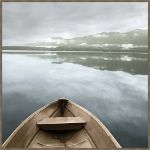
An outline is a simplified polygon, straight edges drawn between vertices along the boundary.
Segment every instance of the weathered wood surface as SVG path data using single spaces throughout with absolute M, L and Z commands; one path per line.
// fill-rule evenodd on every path
M 80 117 L 52 117 L 50 118 L 46 118 L 38 122 L 37 123 L 38 126 L 42 129 L 46 131 L 50 131 L 55 130 L 55 131 L 74 130 L 78 130 L 84 127 L 86 123 L 87 122 Z
M 11 148 L 16 148 L 14 147 L 23 148 L 29 147 L 28 146 L 35 135 L 39 130 L 39 129 L 35 123 L 42 119 L 48 116 L 50 116 L 58 109 L 57 105 L 59 105 L 55 102 L 50 104 L 49 104 L 43 107 L 34 113 L 21 123 L 17 128 L 10 136 L 5 142 L 2 147 Z
M 74 148 L 96 148 L 95 144 L 93 142 L 84 128 L 78 131 L 60 132 L 57 133 L 55 132 L 45 132 L 41 130 L 38 132 L 29 146 L 29 148 L 67 148 L 65 147 Z M 64 115 L 67 116 L 73 116 L 73 114 L 66 109 Z M 61 115 L 60 111 L 56 111 L 53 117 L 59 116 Z
M 82 107 L 71 101 L 69 101 L 67 109 L 71 112 L 76 116 L 80 116 L 86 120 L 87 121 L 87 125 L 85 127 L 86 130 L 90 136 L 97 147 L 98 148 L 121 148 L 121 146 L 119 144 L 109 131 L 102 122 L 91 113 Z
M 63 116 L 66 117 L 79 117 L 83 118 L 86 122 L 86 123 L 85 127 L 77 131 L 64 131 L 66 132 L 45 131 L 41 130 L 37 125 L 37 122 L 40 122 L 42 119 L 47 118 L 53 119 L 50 117 L 61 117 L 62 115 L 62 110 L 58 107 L 60 107 L 60 105 L 57 101 L 46 106 L 37 111 L 25 120 L 13 133 L 3 145 L 3 148 L 9 148 L 7 147 L 16 148 L 67 148 L 65 147 L 74 148 L 122 148 L 119 144 L 104 125 L 103 125 L 101 121 L 99 120 L 93 115 L 85 109 L 82 107 L 69 100 L 64 112 L 63 111 Z

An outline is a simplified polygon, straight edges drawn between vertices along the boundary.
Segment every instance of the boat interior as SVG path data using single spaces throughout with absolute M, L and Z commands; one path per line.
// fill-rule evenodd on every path
M 120 146 L 104 125 L 99 121 L 90 113 L 83 108 L 69 100 L 65 99 L 59 99 L 59 100 L 43 107 L 39 110 L 34 113 L 25 120 L 12 134 L 5 143 L 3 147 L 20 148 L 76 148 L 116 148 L 116 147 L 120 148 Z
M 83 118 L 74 116 L 72 112 L 67 109 L 67 100 L 60 100 L 59 103 L 59 109 L 52 114 L 49 118 L 42 119 L 41 121 L 37 122 L 38 127 L 39 125 L 39 130 L 38 132 L 28 147 L 41 148 L 55 148 L 53 147 L 60 148 L 58 147 L 64 148 L 68 147 L 73 148 L 96 148 L 95 144 L 94 143 L 91 139 L 84 126 L 86 126 L 86 122 Z

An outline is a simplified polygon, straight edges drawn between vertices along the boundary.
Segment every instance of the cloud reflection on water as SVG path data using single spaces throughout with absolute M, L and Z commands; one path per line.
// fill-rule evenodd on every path
M 100 118 L 113 134 L 123 147 L 147 147 L 147 120 L 148 108 L 147 110 L 148 102 L 148 90 L 147 75 L 133 75 L 120 71 L 102 71 L 76 64 L 67 63 L 57 64 L 58 63 L 53 64 L 50 60 L 39 59 L 31 56 L 4 54 L 3 57 L 3 116 L 4 130 L 3 128 L 4 139 L 6 139 L 11 132 L 29 115 L 37 109 L 46 104 L 50 101 L 64 96 L 73 100 L 86 108 L 99 118 Z

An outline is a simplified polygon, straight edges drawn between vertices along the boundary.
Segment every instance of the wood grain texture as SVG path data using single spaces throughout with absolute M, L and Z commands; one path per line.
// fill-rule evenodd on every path
M 44 118 L 48 116 L 50 116 L 55 112 L 58 107 L 57 108 L 57 104 L 55 101 L 54 103 L 47 105 L 43 107 L 34 113 L 30 116 L 18 126 L 18 127 L 10 136 L 3 145 L 4 149 L 6 147 L 10 148 L 15 147 L 24 148 L 28 146 L 32 139 L 34 135 L 38 132 L 39 128 L 37 127 L 36 122 L 37 122 Z
M 57 117 L 60 118 L 61 114 L 61 110 L 58 101 L 52 103 L 47 105 L 34 113 L 23 122 L 14 132 L 4 144 L 3 147 L 6 148 L 64 148 L 62 147 L 68 148 L 66 147 L 73 148 L 119 148 L 121 147 L 115 139 L 108 130 L 102 123 L 100 120 L 99 120 L 93 115 L 85 109 L 82 107 L 69 100 L 66 108 L 63 114 L 64 114 L 65 118 L 70 118 L 66 121 L 66 123 L 79 121 L 81 124 L 81 119 L 83 123 L 83 120 L 79 117 L 82 117 L 86 122 L 86 126 L 83 128 L 77 131 L 49 131 L 49 132 L 41 130 L 37 125 L 37 122 L 39 122 L 46 118 L 46 124 L 48 119 L 55 122 L 51 123 L 55 125 L 59 123 L 65 122 L 65 119 L 61 119 L 64 117 L 61 117 L 58 122 L 58 120 L 53 118 Z M 73 118 L 76 120 L 69 120 Z M 73 117 L 76 116 L 75 118 Z
M 61 131 L 74 130 L 78 130 L 84 127 L 86 123 L 87 122 L 80 117 L 52 117 L 50 118 L 46 118 L 38 122 L 37 123 L 38 126 L 42 129 L 46 131 L 53 131 L 51 130 L 59 131 L 57 130 Z
M 89 134 L 92 138 L 92 139 L 97 147 L 98 148 L 113 148 L 118 147 L 116 148 L 121 148 L 121 147 L 114 137 L 112 135 L 100 120 L 98 119 L 88 111 L 82 107 L 76 104 L 71 101 L 68 104 L 68 109 L 76 116 L 80 116 L 86 120 L 87 122 L 87 124 L 85 128 Z
M 39 131 L 34 138 L 29 146 L 29 148 L 68 148 L 96 148 L 95 144 L 93 142 L 84 128 L 83 129 L 79 131 L 59 132 L 45 132 L 41 130 L 39 130 Z M 68 117 L 70 116 L 74 116 L 67 108 L 64 115 Z M 56 117 L 61 116 L 61 112 L 57 111 L 53 114 L 52 118 L 53 117 Z

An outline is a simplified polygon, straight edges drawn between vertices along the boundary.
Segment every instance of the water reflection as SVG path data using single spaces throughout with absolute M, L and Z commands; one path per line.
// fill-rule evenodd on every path
M 49 59 L 53 61 L 53 63 L 59 63 L 68 62 L 72 63 L 79 64 L 97 69 L 101 70 L 122 71 L 128 72 L 132 74 L 139 74 L 147 75 L 148 73 L 147 67 L 145 66 L 148 66 L 148 60 L 147 53 L 131 52 L 125 52 L 127 53 L 119 52 L 95 52 L 91 51 L 85 52 L 79 52 L 75 51 L 73 52 L 51 52 L 43 54 L 38 54 L 38 53 L 31 56 L 35 56 L 44 59 Z M 140 71 L 139 69 L 140 67 Z
M 104 123 L 123 147 L 147 147 L 147 99 L 147 75 L 133 75 L 120 71 L 103 71 L 77 64 L 69 63 L 65 63 L 57 64 L 61 61 L 55 59 L 56 55 L 51 55 L 54 59 L 45 59 L 32 54 L 33 55 L 3 54 L 3 141 L 7 138 L 18 125 L 30 114 L 42 106 L 53 100 L 64 96 L 73 100 L 86 108 L 103 121 Z

